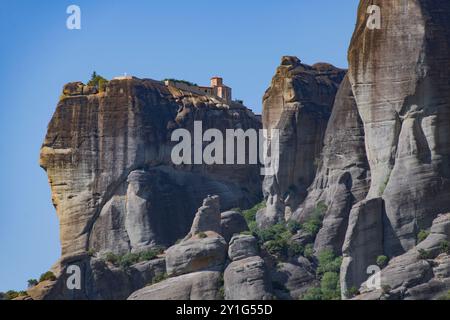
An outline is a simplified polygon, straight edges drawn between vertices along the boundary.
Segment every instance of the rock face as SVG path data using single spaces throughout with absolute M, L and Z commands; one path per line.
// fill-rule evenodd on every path
M 264 260 L 258 256 L 248 258 L 232 262 L 227 268 L 224 273 L 225 293 L 225 300 L 270 300 L 274 297 L 271 293 L 272 289 L 270 280 Z
M 315 242 L 315 251 L 320 252 L 326 249 L 332 249 L 336 254 L 340 254 L 344 243 L 350 212 L 353 206 L 366 197 L 370 183 L 370 172 L 365 151 L 365 143 L 363 123 L 360 118 L 349 80 L 346 75 L 336 96 L 332 114 L 325 135 L 322 156 L 316 178 L 308 190 L 308 194 L 305 200 L 293 215 L 293 219 L 300 221 L 306 220 L 314 211 L 318 204 L 323 203 L 328 207 L 324 217 L 323 226 L 320 231 Z
M 210 197 L 204 200 L 203 205 L 197 212 L 188 237 L 191 237 L 203 232 L 211 231 L 220 234 L 222 230 L 221 225 L 220 200 L 218 196 Z
M 65 267 L 60 271 L 59 276 L 56 281 L 45 281 L 28 290 L 29 296 L 34 300 L 124 300 L 133 292 L 145 286 L 156 278 L 162 276 L 166 271 L 165 259 L 161 258 L 145 262 L 138 263 L 125 269 L 111 265 L 100 258 L 80 257 L 77 259 L 64 263 Z M 69 290 L 67 284 L 73 272 L 68 272 L 68 266 L 75 266 L 79 268 L 81 272 L 81 290 Z
M 219 290 L 220 286 L 220 272 L 205 271 L 203 272 L 192 273 L 169 279 L 158 284 L 144 288 L 132 294 L 127 300 L 212 300 L 220 300 L 221 298 Z
M 171 133 L 180 127 L 193 133 L 194 121 L 202 121 L 203 129 L 214 128 L 221 130 L 241 128 L 245 130 L 249 128 L 259 129 L 261 125 L 258 119 L 245 107 L 237 103 L 226 104 L 212 97 L 201 96 L 172 87 L 167 87 L 159 81 L 134 79 L 109 81 L 103 92 L 98 93 L 80 83 L 67 84 L 64 88 L 64 94 L 49 125 L 47 134 L 41 150 L 41 165 L 47 172 L 52 191 L 52 197 L 60 222 L 60 232 L 63 258 L 77 255 L 87 251 L 124 253 L 158 245 L 169 246 L 188 232 L 196 209 L 208 194 L 220 194 L 223 209 L 249 206 L 260 200 L 260 179 L 258 166 L 241 165 L 229 166 L 219 166 L 193 165 L 175 166 L 171 160 L 171 151 L 176 142 L 171 142 Z
M 241 213 L 234 211 L 229 211 L 221 214 L 221 233 L 227 242 L 229 242 L 233 236 L 249 230 L 247 223 L 245 219 Z
M 341 291 L 346 292 L 353 288 L 357 288 L 368 278 L 367 270 L 368 266 L 376 265 L 378 257 L 383 255 L 383 234 L 382 199 L 379 198 L 360 202 L 351 211 L 347 233 L 343 248 L 343 253 L 344 257 L 341 268 L 342 279 L 341 280 Z
M 205 270 L 216 269 L 221 270 L 225 262 L 226 256 L 227 245 L 224 239 L 219 235 L 212 233 L 208 233 L 206 238 L 193 238 L 175 245 L 167 250 L 166 265 L 167 263 L 167 272 L 169 276 L 180 275 Z
M 450 288 L 450 247 L 443 245 L 450 242 L 450 213 L 436 218 L 432 226 L 430 234 L 425 240 L 406 253 L 392 259 L 387 267 L 381 271 L 380 276 L 382 289 L 374 288 L 369 288 L 370 279 L 364 284 L 360 290 L 362 294 L 355 299 L 404 299 L 409 300 L 438 299 L 446 295 Z
M 236 261 L 244 259 L 250 257 L 257 256 L 259 252 L 258 251 L 258 246 L 257 239 L 253 236 L 243 235 L 239 235 L 233 237 L 229 244 L 228 256 L 232 261 Z
M 388 221 L 384 240 L 386 253 L 391 256 L 397 255 L 409 250 L 416 244 L 416 235 L 419 230 L 429 228 L 436 215 L 450 210 L 450 143 L 449 139 L 450 121 L 450 94 L 447 81 L 450 77 L 450 3 L 446 1 L 423 1 L 393 2 L 364 0 L 360 4 L 357 25 L 349 50 L 349 76 L 365 130 L 367 154 L 372 176 L 369 198 L 383 196 Z M 367 28 L 367 8 L 371 5 L 377 5 L 381 8 L 382 28 L 373 30 Z
M 283 57 L 281 64 L 273 78 L 270 88 L 266 91 L 263 102 L 263 122 L 264 128 L 269 130 L 276 129 L 280 130 L 280 169 L 276 175 L 266 177 L 264 181 L 264 192 L 267 199 L 267 208 L 258 215 L 258 223 L 260 227 L 266 227 L 290 217 L 292 213 L 305 198 L 307 189 L 314 180 L 317 167 L 317 160 L 321 154 L 324 135 L 338 88 L 345 75 L 345 71 L 326 64 L 317 64 L 313 66 L 303 65 L 297 57 Z

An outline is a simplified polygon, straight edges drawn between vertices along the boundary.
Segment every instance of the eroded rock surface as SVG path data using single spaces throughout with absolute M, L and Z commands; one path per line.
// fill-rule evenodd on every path
M 266 92 L 263 101 L 263 122 L 264 128 L 269 130 L 276 129 L 280 130 L 280 169 L 276 175 L 266 177 L 264 181 L 264 192 L 267 199 L 267 208 L 258 215 L 258 223 L 260 227 L 266 227 L 290 217 L 292 213 L 305 198 L 307 189 L 313 181 L 316 173 L 318 159 L 322 150 L 324 135 L 338 88 L 345 75 L 345 71 L 328 64 L 304 65 L 297 57 L 283 57 L 281 64 L 278 68 L 270 87 Z

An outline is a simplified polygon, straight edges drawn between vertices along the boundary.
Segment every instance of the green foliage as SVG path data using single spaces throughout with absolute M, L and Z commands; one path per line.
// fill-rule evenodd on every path
M 320 252 L 318 256 L 318 266 L 316 271 L 318 276 L 322 276 L 326 273 L 339 273 L 342 262 L 342 257 L 336 257 L 332 250 L 325 250 L 321 252 Z
M 321 284 L 322 300 L 340 300 L 341 298 L 340 281 L 339 273 L 335 272 L 326 272 L 323 276 L 321 280 Z
M 251 232 L 256 233 L 258 230 L 256 222 L 256 215 L 258 211 L 266 207 L 266 203 L 264 201 L 251 208 L 252 209 L 242 211 L 242 214 L 244 217 Z
M 34 279 L 31 279 L 27 281 L 28 288 L 30 288 L 35 286 L 39 283 L 38 280 Z
M 287 229 L 293 234 L 295 234 L 300 230 L 301 230 L 302 225 L 299 222 L 295 221 L 289 221 L 287 225 Z
M 108 83 L 108 80 L 99 75 L 94 71 L 89 82 L 88 83 L 89 86 L 97 87 L 97 88 L 100 92 L 104 91 L 105 88 L 107 83 Z
M 428 251 L 424 249 L 419 249 L 419 258 L 423 260 L 431 259 L 432 257 L 431 258 L 431 253 Z
M 164 281 L 168 279 L 170 277 L 166 274 L 168 273 L 163 273 L 165 274 L 160 274 L 154 277 L 150 285 L 153 285 Z
M 306 246 L 304 250 L 304 257 L 308 259 L 309 259 L 313 258 L 314 254 L 314 248 L 313 244 L 310 244 L 306 245 Z
M 119 263 L 120 257 L 113 253 L 109 252 L 110 253 L 107 253 L 105 257 L 105 261 L 113 264 L 116 265 Z
M 353 287 L 348 290 L 347 291 L 345 295 L 348 299 L 354 298 L 356 296 L 360 294 L 359 290 L 355 287 Z
M 189 86 L 198 86 L 198 84 L 194 83 L 189 81 L 176 79 L 171 78 L 167 78 L 163 80 L 163 82 L 168 81 L 176 82 L 185 84 Z
M 323 202 L 319 202 L 314 210 L 312 215 L 302 226 L 302 230 L 307 231 L 305 232 L 309 233 L 314 239 L 322 227 L 323 220 L 326 213 L 328 209 L 327 205 Z
M 450 254 L 450 242 L 446 241 L 442 241 L 440 244 L 440 252 L 443 254 Z
M 201 239 L 204 239 L 208 237 L 206 233 L 205 232 L 201 232 L 196 235 Z
M 382 268 L 386 267 L 387 266 L 389 262 L 389 258 L 386 256 L 382 255 L 378 257 L 377 258 L 376 262 L 379 267 Z
M 342 263 L 342 257 L 336 257 L 334 253 L 330 250 L 323 250 L 318 256 L 318 266 L 316 271 L 317 275 L 320 280 L 320 288 L 312 288 L 308 290 L 306 294 L 301 298 L 304 300 L 337 300 L 341 299 L 340 278 L 340 267 Z
M 56 280 L 56 276 L 52 273 L 54 272 L 49 271 L 45 273 L 40 276 L 39 282 L 48 281 L 54 281 Z
M 269 253 L 278 257 L 281 259 L 297 256 L 303 254 L 304 248 L 299 244 L 291 240 L 294 234 L 295 228 L 289 228 L 287 224 L 279 223 L 269 228 L 257 232 L 257 235 L 261 242 Z
M 12 300 L 19 297 L 19 292 L 12 290 L 7 291 L 4 295 L 4 299 L 7 300 Z
M 88 256 L 93 257 L 97 254 L 96 253 L 95 249 L 89 249 L 88 252 Z
M 302 300 L 311 301 L 317 301 L 322 300 L 322 293 L 321 288 L 314 287 L 307 290 L 306 294 L 303 295 Z
M 439 298 L 439 300 L 450 301 L 450 291 L 447 292 L 447 293 Z
M 420 243 L 424 241 L 430 234 L 431 233 L 425 230 L 421 230 L 418 234 L 417 239 L 418 237 L 418 243 Z
M 140 262 L 149 261 L 156 259 L 160 254 L 164 252 L 164 248 L 158 247 L 152 249 L 138 253 L 128 253 L 124 255 L 120 256 L 113 253 L 107 253 L 104 260 L 116 266 L 120 266 L 121 268 L 126 269 L 135 264 Z

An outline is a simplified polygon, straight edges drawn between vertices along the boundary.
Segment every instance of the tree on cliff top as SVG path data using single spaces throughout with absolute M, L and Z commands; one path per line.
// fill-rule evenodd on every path
M 101 76 L 96 73 L 96 71 L 94 71 L 91 76 L 91 78 L 89 82 L 88 83 L 89 86 L 97 87 L 99 91 L 103 91 L 104 87 L 108 81 L 108 80 Z

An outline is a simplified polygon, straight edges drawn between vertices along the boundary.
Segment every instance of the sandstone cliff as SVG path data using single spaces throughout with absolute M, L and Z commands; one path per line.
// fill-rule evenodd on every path
M 263 127 L 269 130 L 280 129 L 280 170 L 261 184 L 258 166 L 174 166 L 170 160 L 170 135 L 177 127 L 193 131 L 194 120 L 201 120 L 205 129 L 261 128 L 261 123 L 248 109 L 238 103 L 226 104 L 212 97 L 197 95 L 151 80 L 132 79 L 111 81 L 102 92 L 81 83 L 68 84 L 51 122 L 41 153 L 41 164 L 47 172 L 61 227 L 62 258 L 55 268 L 59 276 L 55 281 L 42 283 L 28 292 L 35 299 L 273 299 L 334 299 L 338 297 L 361 299 L 438 299 L 450 291 L 450 89 L 450 2 L 442 0 L 431 1 L 421 0 L 400 1 L 360 0 L 356 29 L 349 47 L 349 72 L 324 63 L 308 66 L 295 57 L 284 57 L 263 100 Z M 66 267 L 77 263 L 86 275 L 83 291 L 75 294 L 64 287 Z M 145 254 L 159 245 L 171 248 L 151 253 L 151 260 L 121 259 L 122 267 L 107 254 Z M 380 7 L 380 29 L 367 27 L 373 5 Z M 262 189 L 265 204 L 243 213 L 235 208 L 248 208 L 262 199 Z M 379 270 L 372 278 L 367 270 Z

